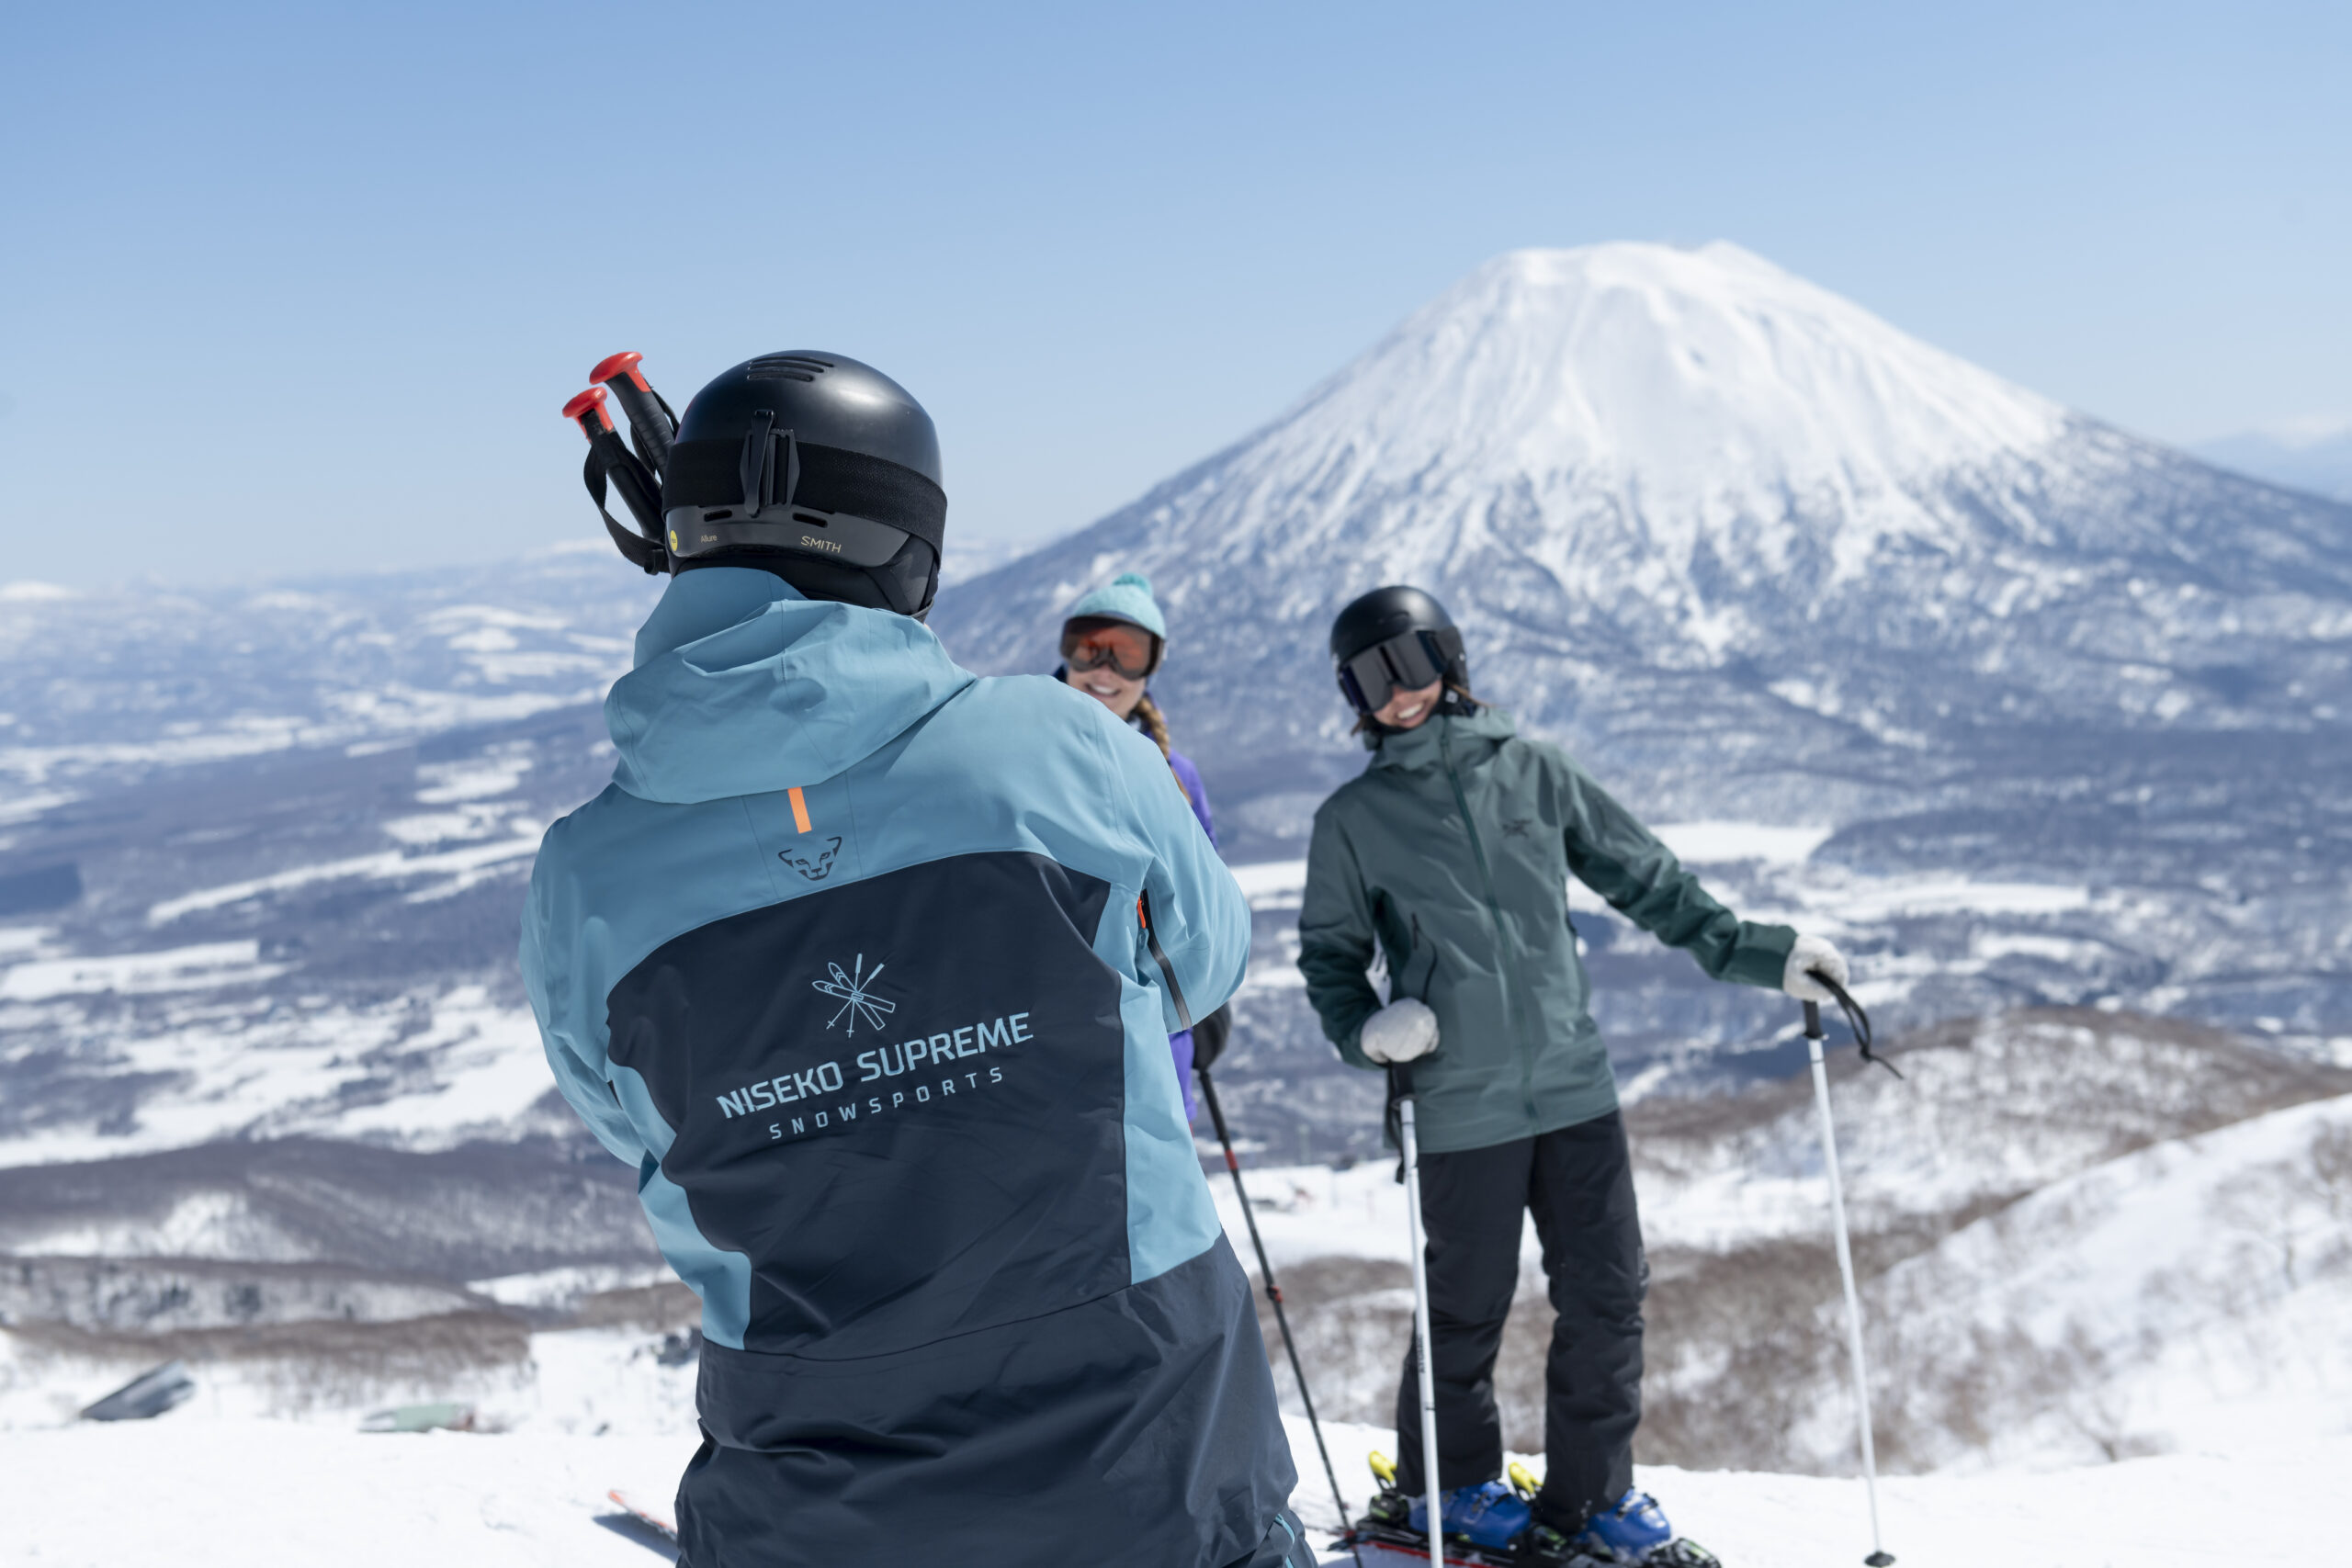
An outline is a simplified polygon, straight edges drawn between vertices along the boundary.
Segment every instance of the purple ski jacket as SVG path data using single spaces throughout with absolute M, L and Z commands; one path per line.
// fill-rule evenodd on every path
M 1168 758 L 1170 769 L 1183 786 L 1187 800 L 1213 846 L 1217 842 L 1211 807 L 1197 768 L 1187 756 L 1171 749 Z M 1188 1122 L 1198 1112 L 1193 1068 L 1193 1044 L 1192 1032 L 1186 1029 L 1170 1036 L 1170 1044 Z

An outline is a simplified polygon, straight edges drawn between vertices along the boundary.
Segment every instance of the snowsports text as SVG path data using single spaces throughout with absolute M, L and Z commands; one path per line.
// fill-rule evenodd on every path
M 927 1062 L 934 1066 L 1027 1042 L 1035 1038 L 1028 1022 L 1031 1013 L 1023 1011 L 862 1052 L 854 1058 L 861 1085 L 912 1072 Z M 840 1060 L 830 1060 L 808 1069 L 797 1069 L 715 1097 L 725 1120 L 840 1092 L 849 1082 Z M 854 1119 L 860 1108 L 854 1100 L 814 1112 L 817 1127 L 823 1128 L 835 1115 L 844 1121 Z M 911 1089 L 920 1103 L 932 1098 L 931 1087 L 922 1084 Z M 908 1091 L 893 1090 L 889 1108 L 905 1104 Z M 941 1085 L 942 1095 L 956 1092 L 953 1073 Z M 878 1116 L 886 1107 L 877 1096 L 870 1100 L 871 1111 Z M 806 1130 L 803 1117 L 791 1120 L 794 1135 Z M 781 1122 L 770 1126 L 771 1139 L 784 1137 Z M 990 1083 L 1002 1081 L 1000 1070 L 988 1068 Z M 978 1088 L 978 1070 L 962 1075 Z

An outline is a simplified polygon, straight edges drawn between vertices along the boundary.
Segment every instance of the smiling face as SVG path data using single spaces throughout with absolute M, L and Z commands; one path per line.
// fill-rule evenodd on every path
M 1444 683 L 1441 680 L 1414 690 L 1398 690 L 1393 693 L 1388 702 L 1372 716 L 1376 722 L 1393 730 L 1410 730 L 1419 726 L 1436 709 Z
M 1145 678 L 1126 678 L 1106 664 L 1089 670 L 1069 670 L 1065 676 L 1067 683 L 1103 703 L 1116 716 L 1124 720 L 1131 716 L 1146 688 Z

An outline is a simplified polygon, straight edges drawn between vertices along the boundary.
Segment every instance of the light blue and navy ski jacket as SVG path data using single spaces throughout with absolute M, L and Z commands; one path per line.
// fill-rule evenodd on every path
M 1248 1284 L 1223 1236 L 1187 1128 L 1167 1042 L 1183 999 L 1204 1013 L 1238 987 L 1249 945 L 1249 910 L 1154 746 L 1089 697 L 1044 677 L 975 679 L 912 619 L 803 597 L 765 571 L 710 567 L 675 579 L 638 637 L 636 663 L 605 705 L 618 760 L 611 786 L 548 830 L 532 874 L 522 968 L 560 1089 L 611 1152 L 633 1165 L 656 1239 L 705 1309 L 698 1402 L 707 1440 L 681 1483 L 684 1561 L 696 1565 L 1094 1562 L 1112 1542 L 1149 1542 L 1120 1560 L 1194 1567 L 1247 1557 L 1272 1529 L 1294 1479 Z

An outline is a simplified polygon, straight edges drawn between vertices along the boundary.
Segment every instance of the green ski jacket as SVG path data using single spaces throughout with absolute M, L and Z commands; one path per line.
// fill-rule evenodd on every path
M 1530 1137 L 1605 1115 L 1618 1104 L 1612 1073 L 1588 1005 L 1589 985 L 1566 906 L 1566 878 L 1573 874 L 1637 925 L 1689 952 L 1711 977 L 1777 988 L 1795 934 L 1791 928 L 1742 922 L 1708 895 L 1668 849 L 1559 749 L 1519 738 L 1508 715 L 1485 707 L 1471 716 L 1441 715 L 1411 731 L 1385 736 L 1364 773 L 1332 794 L 1315 817 L 1300 926 L 1300 967 L 1324 1030 L 1351 1066 L 1379 1070 L 1358 1048 L 1361 1025 L 1383 1003 L 1367 976 L 1377 943 L 1386 961 L 1392 997 L 1417 996 L 1434 1010 L 1442 1033 L 1436 1052 L 1415 1066 L 1419 1145 L 1431 1153 L 1472 1149 Z

